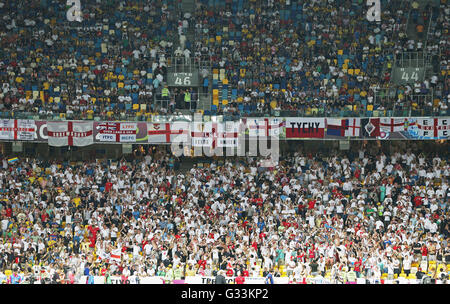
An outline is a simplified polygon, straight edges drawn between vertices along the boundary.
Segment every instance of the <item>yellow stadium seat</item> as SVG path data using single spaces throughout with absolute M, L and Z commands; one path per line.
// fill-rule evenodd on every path
M 229 104 L 228 103 L 228 100 L 224 99 L 223 101 L 222 99 L 222 104 L 225 105 Z
M 228 79 L 227 78 L 223 78 L 222 81 L 223 84 L 226 85 L 229 83 Z
M 135 110 L 139 110 L 139 106 L 141 105 L 138 104 L 133 104 L 132 109 Z

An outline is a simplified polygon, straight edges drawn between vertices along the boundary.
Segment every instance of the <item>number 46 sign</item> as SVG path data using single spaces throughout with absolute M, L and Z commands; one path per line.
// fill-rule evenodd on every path
M 168 76 L 168 82 L 169 86 L 188 87 L 196 87 L 200 84 L 199 83 L 198 73 L 169 73 Z

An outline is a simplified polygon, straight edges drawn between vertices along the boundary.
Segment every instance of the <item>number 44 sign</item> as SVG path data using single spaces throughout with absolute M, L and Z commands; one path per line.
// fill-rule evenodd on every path
M 401 68 L 400 70 L 402 74 L 401 79 L 407 82 L 414 80 L 414 81 L 418 81 L 419 78 L 418 73 L 421 70 L 418 68 L 416 68 L 415 71 L 406 71 L 405 68 Z
M 366 6 L 370 6 L 367 12 L 366 16 L 368 21 L 373 22 L 373 21 L 380 22 L 381 20 L 381 7 L 380 0 L 367 0 L 366 4 L 368 5 Z

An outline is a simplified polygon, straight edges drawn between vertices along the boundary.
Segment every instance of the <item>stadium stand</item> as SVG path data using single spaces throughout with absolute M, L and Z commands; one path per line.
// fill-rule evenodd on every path
M 365 116 L 448 115 L 448 9 L 443 1 L 425 5 L 420 1 L 411 6 L 409 1 L 382 1 L 382 22 L 369 22 L 366 18 L 366 7 L 362 1 L 337 0 L 329 1 L 254 1 L 247 0 L 219 1 L 91 1 L 83 4 L 83 22 L 67 22 L 67 7 L 63 2 L 54 0 L 30 1 L 8 1 L 1 5 L 1 48 L 0 79 L 2 86 L 0 109 L 4 118 L 37 116 L 64 119 L 92 119 L 99 117 L 106 119 L 149 120 L 152 114 L 176 113 L 180 110 L 204 111 L 208 114 L 259 115 L 287 112 L 297 116 Z M 177 64 L 192 69 L 200 78 L 195 86 L 178 88 L 167 82 Z M 414 57 L 420 73 L 408 70 L 399 72 L 405 62 Z M 418 35 L 415 31 L 417 23 L 423 26 L 423 35 Z M 170 95 L 161 92 L 168 83 Z M 187 103 L 194 96 L 195 104 Z M 193 91 L 187 97 L 186 88 Z M 190 10 L 182 6 L 189 4 Z
M 42 283 L 83 284 L 122 282 L 194 283 L 215 277 L 220 271 L 233 282 L 265 282 L 266 278 L 289 284 L 322 283 L 449 282 L 450 264 L 448 125 L 449 54 L 448 23 L 450 11 L 446 0 L 381 0 L 381 22 L 367 21 L 367 6 L 364 0 L 111 0 L 81 1 L 82 21 L 69 21 L 67 1 L 53 0 L 0 1 L 0 284 L 25 284 Z M 267 133 L 281 142 L 281 161 L 268 167 L 265 157 L 175 157 L 169 147 L 175 135 L 188 134 L 198 140 L 235 138 L 239 132 L 247 140 Z M 238 130 L 223 122 L 249 122 L 260 115 L 262 120 Z M 205 124 L 185 118 L 195 113 L 203 114 Z M 176 129 L 174 116 L 187 123 L 185 129 Z M 237 149 L 237 140 L 228 146 Z
M 0 276 L 8 283 L 20 282 L 31 277 L 42 281 L 71 283 L 83 281 L 91 275 L 106 279 L 111 276 L 140 277 L 159 277 L 167 282 L 194 277 L 211 277 L 219 270 L 224 270 L 227 276 L 264 277 L 270 272 L 277 278 L 284 278 L 292 283 L 320 278 L 339 283 L 355 282 L 359 279 L 393 280 L 397 279 L 416 280 L 419 272 L 435 280 L 447 275 L 450 260 L 449 225 L 448 154 L 444 157 L 434 152 L 419 152 L 411 145 L 404 149 L 393 147 L 386 153 L 373 143 L 349 153 L 325 152 L 312 154 L 300 145 L 275 168 L 261 168 L 256 158 L 195 161 L 195 166 L 180 168 L 180 160 L 162 150 L 149 149 L 139 156 L 113 161 L 84 161 L 77 162 L 32 158 L 9 162 L 4 158 L 0 169 L 1 197 Z

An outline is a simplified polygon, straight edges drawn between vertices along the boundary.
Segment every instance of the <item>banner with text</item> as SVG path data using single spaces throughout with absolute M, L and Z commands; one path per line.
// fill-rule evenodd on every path
M 195 121 L 191 122 L 181 121 L 162 123 L 132 122 L 55 121 L 41 121 L 13 119 L 0 119 L 0 140 L 9 141 L 45 142 L 52 146 L 86 146 L 97 143 L 127 143 L 170 144 L 176 141 L 180 143 L 189 143 L 195 147 L 238 147 L 240 135 L 248 139 L 254 138 L 277 137 L 283 140 L 299 140 L 303 139 L 320 140 L 338 140 L 342 139 L 357 140 L 443 140 L 449 139 L 450 131 L 450 117 L 406 117 L 340 118 L 267 117 L 269 118 L 242 118 L 236 121 Z

